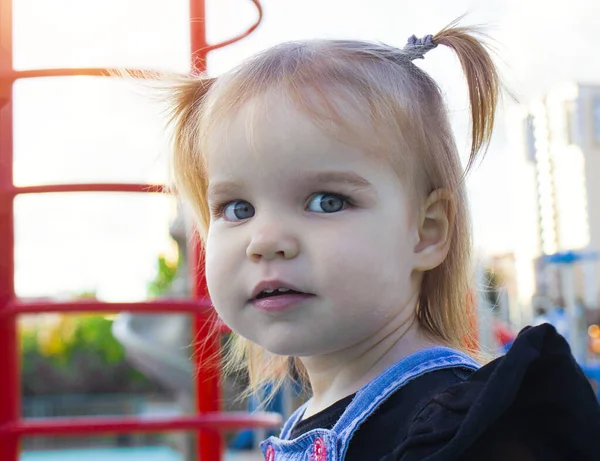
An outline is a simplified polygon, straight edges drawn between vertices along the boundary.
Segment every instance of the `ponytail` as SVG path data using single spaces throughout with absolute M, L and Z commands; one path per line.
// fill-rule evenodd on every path
M 455 144 L 448 145 L 445 133 L 445 128 L 438 127 L 438 139 L 445 147 L 437 148 L 433 140 L 428 139 L 428 148 L 423 151 L 421 160 L 430 179 L 430 187 L 451 190 L 455 197 L 456 210 L 449 252 L 443 263 L 435 269 L 425 272 L 421 285 L 417 315 L 420 324 L 435 337 L 444 338 L 456 347 L 475 347 L 474 331 L 469 327 L 466 305 L 469 291 L 472 287 L 472 275 L 470 270 L 471 254 L 471 233 L 466 194 L 460 172 Z M 485 152 L 491 138 L 500 91 L 500 81 L 496 68 L 486 47 L 479 39 L 481 33 L 475 28 L 459 27 L 455 21 L 438 33 L 420 38 L 411 36 L 403 50 L 404 57 L 411 60 L 423 58 L 428 51 L 440 45 L 445 45 L 455 52 L 460 62 L 467 81 L 471 115 L 471 146 L 469 158 L 462 177 L 473 167 L 480 152 Z M 442 112 L 441 93 L 430 79 L 418 78 L 418 85 L 422 91 L 435 96 L 435 112 Z M 462 344 L 457 343 L 462 338 Z
M 451 24 L 434 36 L 435 43 L 449 47 L 455 52 L 460 62 L 466 78 L 468 87 L 472 126 L 471 141 L 471 149 L 466 171 L 470 170 L 474 163 L 478 154 L 483 148 L 484 154 L 491 139 L 500 89 L 500 80 L 494 64 L 488 51 L 480 41 L 473 34 L 477 30 L 466 27 L 455 27 Z
M 477 36 L 483 34 L 474 27 L 456 26 L 460 18 L 433 36 L 429 35 L 421 39 L 417 39 L 414 35 L 410 37 L 404 50 L 411 60 L 414 59 L 423 58 L 425 53 L 439 45 L 443 45 L 452 49 L 459 59 L 467 81 L 471 115 L 471 150 L 465 173 L 471 169 L 480 151 L 486 151 L 491 138 L 500 91 L 500 80 L 495 66 L 487 49 Z

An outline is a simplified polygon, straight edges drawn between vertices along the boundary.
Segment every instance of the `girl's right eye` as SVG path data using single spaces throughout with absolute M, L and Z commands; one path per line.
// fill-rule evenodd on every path
M 242 200 L 236 200 L 238 201 L 233 201 L 226 204 L 222 207 L 222 215 L 226 220 L 231 221 L 239 221 L 243 220 L 248 219 L 254 216 L 255 212 L 253 205 L 246 201 Z

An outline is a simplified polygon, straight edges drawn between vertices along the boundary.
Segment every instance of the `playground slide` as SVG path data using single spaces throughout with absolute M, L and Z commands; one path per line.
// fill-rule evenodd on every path
M 190 320 L 188 315 L 182 314 L 137 314 L 123 313 L 118 315 L 113 324 L 112 331 L 115 338 L 124 346 L 128 360 L 140 371 L 158 382 L 167 389 L 188 396 L 193 395 L 192 365 L 189 359 L 190 353 Z

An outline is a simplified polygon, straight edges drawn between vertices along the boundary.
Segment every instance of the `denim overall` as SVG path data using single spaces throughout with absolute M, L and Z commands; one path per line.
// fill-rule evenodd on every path
M 297 409 L 286 422 L 279 438 L 271 437 L 260 444 L 266 461 L 340 461 L 344 459 L 352 436 L 363 422 L 392 394 L 410 381 L 426 373 L 441 369 L 458 368 L 476 370 L 481 366 L 462 352 L 443 347 L 434 347 L 423 350 L 404 358 L 359 390 L 338 421 L 332 429 L 314 429 L 294 439 L 289 439 L 292 430 L 297 422 L 301 419 L 309 401 Z

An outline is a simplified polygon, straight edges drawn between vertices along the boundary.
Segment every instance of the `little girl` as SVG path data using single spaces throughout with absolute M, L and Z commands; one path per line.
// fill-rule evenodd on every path
M 565 341 L 548 324 L 523 330 L 507 355 L 482 367 L 468 351 L 470 324 L 465 306 L 471 282 L 469 266 L 471 240 L 463 171 L 440 90 L 434 81 L 412 62 L 442 44 L 455 52 L 466 75 L 472 122 L 472 142 L 467 172 L 491 139 L 500 83 L 491 57 L 472 29 L 451 25 L 436 35 L 410 39 L 403 49 L 376 43 L 347 40 L 318 40 L 287 43 L 268 49 L 220 78 L 183 77 L 173 89 L 174 168 L 177 191 L 192 205 L 205 246 L 207 285 L 218 316 L 238 335 L 229 361 L 246 364 L 254 391 L 268 382 L 280 384 L 290 372 L 297 372 L 308 381 L 313 396 L 286 421 L 280 436 L 267 439 L 261 446 L 266 460 L 549 460 L 600 459 L 600 410 L 593 391 L 572 357 Z

